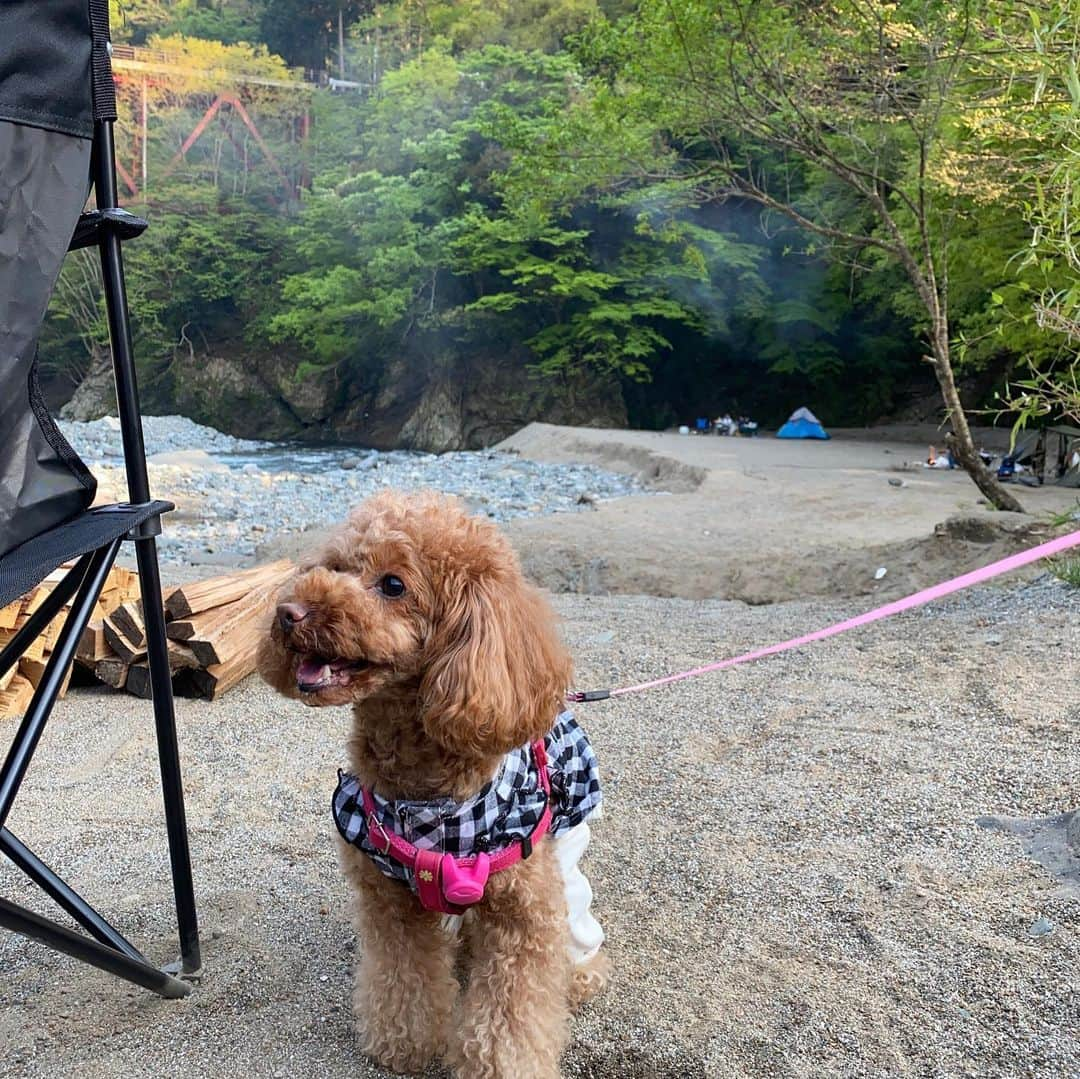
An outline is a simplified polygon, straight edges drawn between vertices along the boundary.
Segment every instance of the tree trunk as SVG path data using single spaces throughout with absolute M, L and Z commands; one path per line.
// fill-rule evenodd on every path
M 94 343 L 88 373 L 76 388 L 71 398 L 60 410 L 61 419 L 89 421 L 116 413 L 117 407 L 111 353 L 110 348 Z
M 956 385 L 949 353 L 947 329 L 943 335 L 940 330 L 933 335 L 933 356 L 928 357 L 933 366 L 954 432 L 948 439 L 948 449 L 993 507 L 999 510 L 1013 512 L 1024 512 L 1022 506 L 1004 487 L 983 463 L 976 450 Z

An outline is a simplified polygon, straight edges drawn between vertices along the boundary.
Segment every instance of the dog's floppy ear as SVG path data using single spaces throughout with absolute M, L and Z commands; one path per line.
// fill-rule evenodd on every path
M 571 678 L 571 662 L 555 630 L 553 614 L 541 595 L 515 572 L 493 573 L 447 581 L 442 616 L 429 643 L 428 659 L 419 690 L 425 733 L 449 751 L 474 757 L 502 753 L 545 735 L 564 706 L 564 695 Z

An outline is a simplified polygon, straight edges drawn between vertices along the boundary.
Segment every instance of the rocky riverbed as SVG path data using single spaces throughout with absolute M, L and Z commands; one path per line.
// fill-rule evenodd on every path
M 438 455 L 398 451 L 384 453 L 343 447 L 321 448 L 237 439 L 181 417 L 144 417 L 144 434 L 154 495 L 177 503 L 158 546 L 163 563 L 241 565 L 252 559 L 257 545 L 276 533 L 302 531 L 334 523 L 363 498 L 386 486 L 401 490 L 432 489 L 461 497 L 473 512 L 483 513 L 500 522 L 521 517 L 592 510 L 603 501 L 642 491 L 636 478 L 590 465 L 539 462 L 502 451 L 455 452 Z M 95 421 L 62 423 L 64 434 L 98 477 L 101 501 L 123 501 L 126 497 L 119 422 L 110 417 Z

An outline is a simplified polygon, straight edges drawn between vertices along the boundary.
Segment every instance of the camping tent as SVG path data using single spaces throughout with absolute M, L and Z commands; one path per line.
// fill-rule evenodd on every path
M 808 408 L 802 407 L 795 411 L 777 433 L 777 437 L 788 439 L 815 439 L 826 440 L 830 437 L 817 418 Z
M 1013 453 L 1009 455 L 1015 462 L 1025 467 L 1042 483 L 1057 485 L 1073 488 L 1080 488 L 1080 428 L 1061 425 L 1053 425 L 1031 433 L 1017 445 Z
M 1044 481 L 1072 488 L 1080 488 L 1080 428 L 1065 426 L 1054 426 L 1044 429 Z

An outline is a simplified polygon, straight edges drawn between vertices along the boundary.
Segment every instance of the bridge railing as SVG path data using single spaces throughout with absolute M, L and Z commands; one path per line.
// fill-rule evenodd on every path
M 133 71 L 161 74 L 196 74 L 202 72 L 191 67 L 189 59 L 182 55 L 165 51 L 114 43 L 111 50 L 113 67 L 116 72 Z M 216 69 L 212 73 L 217 80 L 285 88 L 295 87 L 299 84 L 316 84 L 320 82 L 317 73 L 301 68 L 289 68 L 289 72 L 294 77 L 289 80 L 271 78 L 261 73 L 227 69 Z

